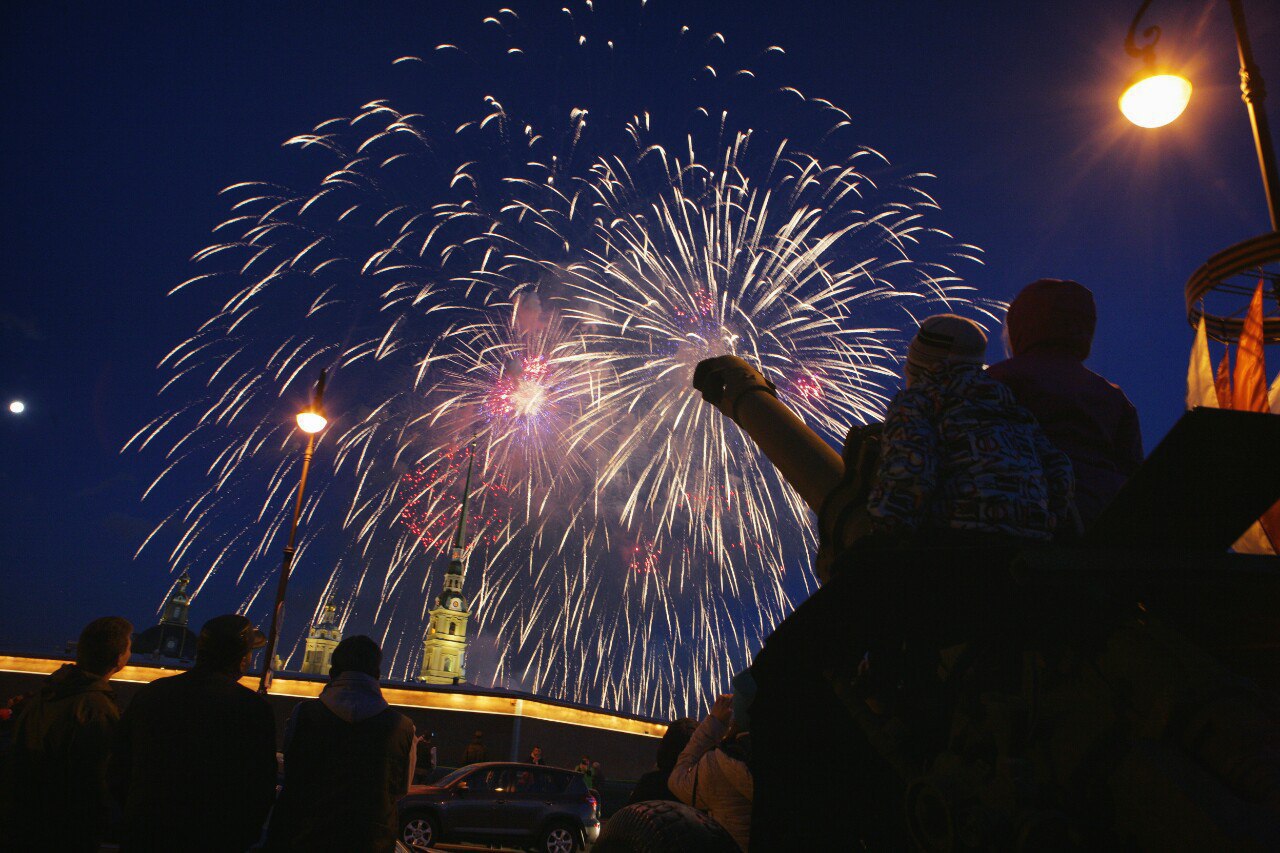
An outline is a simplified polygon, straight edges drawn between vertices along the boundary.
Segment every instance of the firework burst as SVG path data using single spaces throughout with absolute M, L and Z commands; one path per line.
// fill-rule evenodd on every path
M 956 272 L 977 253 L 929 225 L 936 205 L 920 187 L 929 176 L 905 174 L 873 151 L 847 142 L 854 124 L 840 108 L 775 81 L 780 48 L 754 52 L 752 68 L 736 60 L 717 33 L 698 37 L 642 4 L 618 3 L 609 15 L 588 4 L 551 15 L 504 10 L 484 19 L 476 36 L 394 64 L 411 76 L 410 111 L 383 99 L 286 142 L 321 163 L 314 184 L 241 183 L 227 189 L 231 212 L 183 285 L 216 306 L 208 321 L 163 359 L 172 411 L 141 430 L 129 445 L 166 454 L 152 491 L 164 492 L 172 470 L 195 472 L 207 486 L 168 516 L 143 547 L 166 547 L 172 566 L 193 565 L 201 587 L 225 577 L 244 588 L 243 610 L 265 612 L 261 591 L 274 569 L 296 471 L 288 407 L 322 366 L 332 370 L 330 429 L 321 437 L 296 566 L 300 589 L 345 601 L 343 620 L 380 633 L 396 678 L 417 674 L 426 610 L 438 587 L 468 453 L 477 453 L 474 539 L 466 584 L 476 636 L 502 653 L 471 657 L 468 678 L 611 708 L 664 715 L 690 713 L 747 661 L 771 628 L 813 587 L 807 559 L 814 543 L 806 507 L 746 440 L 687 388 L 692 368 L 701 358 L 733 351 L 759 363 L 808 424 L 835 440 L 851 422 L 878 417 L 896 382 L 899 355 L 917 316 L 936 307 L 990 317 Z M 306 621 L 297 616 L 285 629 L 296 645 Z

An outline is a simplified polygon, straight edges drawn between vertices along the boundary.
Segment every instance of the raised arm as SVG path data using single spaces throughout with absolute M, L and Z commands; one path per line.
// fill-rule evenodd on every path
M 732 712 L 732 694 L 723 694 L 716 699 L 710 713 L 697 728 L 678 758 L 676 764 L 668 778 L 668 789 L 681 801 L 696 808 L 696 789 L 699 764 L 704 756 L 718 745 L 728 730 Z
M 773 385 L 759 371 L 738 356 L 721 356 L 699 362 L 693 377 L 693 385 L 704 397 L 740 426 L 814 512 L 819 512 L 823 501 L 843 476 L 844 466 L 840 455 L 777 398 Z

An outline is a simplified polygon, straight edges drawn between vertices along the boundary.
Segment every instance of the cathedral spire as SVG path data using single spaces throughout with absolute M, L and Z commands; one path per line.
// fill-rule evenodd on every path
M 474 466 L 475 450 L 474 442 L 470 448 L 470 456 L 465 481 L 457 527 L 452 547 L 449 572 L 461 574 L 465 572 L 465 564 L 467 551 L 466 528 L 468 518 L 472 476 Z
M 466 526 L 468 518 L 476 447 L 472 442 L 456 531 L 451 551 L 450 561 L 443 580 L 443 591 L 435 600 L 435 605 L 429 612 L 430 621 L 424 637 L 420 679 L 430 684 L 460 684 L 466 679 L 467 629 L 470 612 L 463 591 L 468 547 Z

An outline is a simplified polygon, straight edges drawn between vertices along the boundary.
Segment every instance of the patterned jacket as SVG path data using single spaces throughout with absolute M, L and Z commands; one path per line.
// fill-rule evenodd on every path
M 913 386 L 898 393 L 889 406 L 881 440 L 881 458 L 867 503 L 873 531 L 895 535 L 926 529 L 952 529 L 1047 541 L 1069 517 L 1073 488 L 1072 470 L 1067 457 L 1050 443 L 1031 414 L 1017 404 L 1009 388 L 987 376 L 978 364 L 951 364 L 924 373 Z

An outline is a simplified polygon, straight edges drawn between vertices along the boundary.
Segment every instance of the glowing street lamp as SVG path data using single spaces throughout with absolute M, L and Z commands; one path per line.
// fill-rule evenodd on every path
M 258 692 L 264 694 L 269 691 L 273 674 L 274 658 L 282 623 L 288 582 L 295 550 L 296 535 L 303 506 L 304 491 L 314 450 L 316 435 L 325 428 L 327 421 L 323 413 L 323 398 L 326 381 L 326 372 L 321 371 L 311 406 L 296 416 L 298 427 L 308 435 L 298 487 L 294 513 L 283 555 L 282 568 L 278 584 L 276 600 L 266 644 L 264 666 Z
M 299 428 L 306 433 L 313 434 L 320 432 L 327 424 L 327 420 L 321 413 L 310 410 L 306 410 L 297 415 L 296 420 Z
M 1139 45 L 1135 37 L 1139 23 L 1152 0 L 1144 0 L 1133 19 L 1125 40 L 1125 49 L 1128 54 L 1143 61 L 1144 70 L 1139 79 L 1124 92 L 1119 101 L 1120 110 L 1133 124 L 1146 128 L 1156 128 L 1169 124 L 1180 116 L 1188 104 L 1193 87 L 1186 78 L 1157 66 L 1154 50 L 1162 32 L 1158 26 L 1150 26 L 1141 31 L 1146 43 Z M 1254 61 L 1241 0 L 1228 0 L 1236 37 L 1240 66 L 1241 92 L 1249 114 L 1273 231 L 1280 230 L 1280 209 L 1277 196 L 1280 186 L 1269 127 L 1263 104 L 1265 93 L 1262 77 Z
M 1119 99 L 1119 106 L 1125 117 L 1135 125 L 1146 128 L 1159 128 L 1177 119 L 1187 107 L 1192 93 L 1192 85 L 1187 79 L 1175 74 L 1155 74 L 1143 78 L 1129 87 Z

